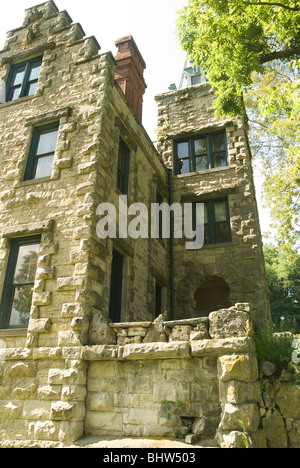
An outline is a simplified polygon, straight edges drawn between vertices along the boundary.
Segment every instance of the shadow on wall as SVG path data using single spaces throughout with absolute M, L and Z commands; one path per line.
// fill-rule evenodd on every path
M 230 299 L 230 291 L 229 287 L 225 281 L 221 278 L 216 276 L 211 276 L 205 278 L 205 279 L 196 290 L 194 295 L 195 305 L 196 306 L 192 308 L 198 313 L 198 316 L 208 316 L 210 312 L 224 308 L 227 308 L 231 306 Z

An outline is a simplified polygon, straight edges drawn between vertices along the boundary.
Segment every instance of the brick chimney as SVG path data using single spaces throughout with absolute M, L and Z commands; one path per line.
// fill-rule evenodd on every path
M 115 58 L 116 62 L 115 79 L 120 86 L 130 105 L 140 122 L 142 122 L 142 114 L 143 96 L 147 87 L 143 74 L 146 65 L 142 57 L 132 36 L 130 35 L 121 38 L 116 41 L 115 44 L 118 49 L 117 54 Z

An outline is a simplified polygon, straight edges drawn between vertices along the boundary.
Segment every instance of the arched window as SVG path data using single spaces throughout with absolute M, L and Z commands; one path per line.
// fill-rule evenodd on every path
M 195 310 L 199 311 L 203 315 L 207 315 L 211 312 L 218 310 L 222 308 L 227 308 L 231 306 L 229 298 L 230 294 L 230 289 L 226 282 L 221 278 L 215 276 L 211 277 L 207 277 L 200 285 L 195 291 L 194 298 L 196 303 Z

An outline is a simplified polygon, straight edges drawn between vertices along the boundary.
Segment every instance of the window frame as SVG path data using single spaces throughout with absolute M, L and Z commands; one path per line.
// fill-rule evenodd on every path
M 206 170 L 217 169 L 221 169 L 229 166 L 228 159 L 228 148 L 226 130 L 224 129 L 219 131 L 202 134 L 195 136 L 183 138 L 178 140 L 174 140 L 174 156 L 175 154 L 174 169 L 175 175 L 186 175 L 191 173 L 196 172 L 200 173 Z M 212 138 L 221 134 L 223 137 L 225 149 L 226 165 L 224 166 L 215 166 L 213 160 L 212 142 Z M 194 142 L 201 139 L 206 139 L 207 159 L 207 168 L 199 171 L 196 170 L 196 162 L 195 147 Z M 178 145 L 181 143 L 188 143 L 188 151 L 189 155 L 185 158 L 179 158 L 178 153 Z M 182 174 L 180 173 L 179 164 L 180 159 L 189 160 L 189 168 L 190 172 L 185 172 Z
M 6 89 L 6 102 L 12 102 L 17 100 L 23 97 L 29 96 L 33 96 L 36 94 L 29 94 L 29 85 L 34 83 L 38 83 L 39 75 L 37 79 L 31 80 L 29 78 L 34 65 L 38 63 L 42 66 L 43 56 L 39 56 L 19 63 L 13 64 L 10 69 L 7 82 Z M 20 86 L 15 85 L 14 83 L 18 70 L 22 69 L 24 67 L 24 76 L 20 85 Z M 20 93 L 18 98 L 12 100 L 12 91 L 20 87 Z
M 45 133 L 51 133 L 51 130 L 59 132 L 59 120 L 45 125 L 35 127 L 33 130 L 30 148 L 27 161 L 24 177 L 24 181 L 33 180 L 37 180 L 44 177 L 36 177 L 36 172 L 37 164 L 38 160 L 43 158 L 48 157 L 53 155 L 53 160 L 54 158 L 56 149 L 54 149 L 54 152 L 42 154 L 43 155 L 37 155 L 38 147 L 41 135 Z M 51 177 L 51 173 L 50 175 L 45 177 Z
M 232 238 L 230 218 L 230 214 L 228 198 L 217 198 L 203 201 L 202 203 L 207 206 L 207 218 L 208 222 L 204 226 L 204 236 L 205 234 L 205 227 L 207 224 L 209 231 L 209 242 L 205 242 L 205 237 L 204 240 L 204 245 L 218 245 L 229 242 L 232 242 Z M 218 242 L 217 237 L 216 226 L 217 222 L 215 219 L 215 214 L 214 205 L 221 202 L 225 202 L 226 212 L 226 219 L 228 234 L 228 238 L 226 241 Z M 193 204 L 193 229 L 196 230 L 196 201 Z
M 11 244 L 7 266 L 5 276 L 3 290 L 0 305 L 0 329 L 28 329 L 28 322 L 26 326 L 17 325 L 19 326 L 9 325 L 11 317 L 13 302 L 14 284 L 14 277 L 16 270 L 17 262 L 20 249 L 23 246 L 33 245 L 37 244 L 41 245 L 41 235 L 36 235 L 34 236 L 15 238 L 12 239 Z M 27 282 L 21 283 L 21 281 L 18 285 L 24 284 L 25 285 L 32 284 L 34 288 L 35 282 Z M 30 317 L 28 317 L 29 322 Z
M 129 173 L 130 155 L 130 151 L 129 149 L 122 139 L 120 139 L 119 144 L 118 151 L 117 174 L 117 189 L 124 195 L 128 195 L 129 179 Z M 122 166 L 121 168 L 119 164 L 120 162 L 120 150 L 123 150 Z

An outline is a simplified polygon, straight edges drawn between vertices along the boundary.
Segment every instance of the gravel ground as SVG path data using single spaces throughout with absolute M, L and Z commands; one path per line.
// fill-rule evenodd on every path
M 197 443 L 192 445 L 179 440 L 161 439 L 147 439 L 125 438 L 119 438 L 121 439 L 107 437 L 103 438 L 87 436 L 73 444 L 65 447 L 66 448 L 123 448 L 127 449 L 134 448 L 151 448 L 160 449 L 177 448 L 190 450 L 204 448 L 217 448 L 213 440 L 201 440 Z

